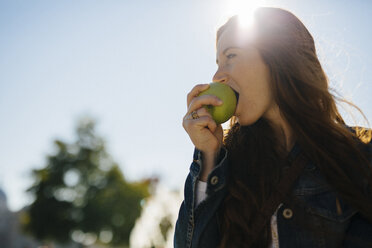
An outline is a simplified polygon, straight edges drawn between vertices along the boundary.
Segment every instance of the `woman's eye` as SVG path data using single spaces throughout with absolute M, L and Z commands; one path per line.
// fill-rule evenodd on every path
M 230 59 L 236 56 L 236 54 L 229 54 L 226 56 L 229 60 Z

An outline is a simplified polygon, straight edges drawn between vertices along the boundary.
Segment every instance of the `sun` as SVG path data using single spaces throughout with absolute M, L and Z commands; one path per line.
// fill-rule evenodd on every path
M 226 2 L 226 14 L 230 16 L 234 15 L 238 15 L 240 25 L 244 28 L 247 27 L 251 26 L 253 22 L 253 16 L 254 12 L 257 8 L 265 5 L 267 1 L 261 0 L 229 0 L 227 1 Z

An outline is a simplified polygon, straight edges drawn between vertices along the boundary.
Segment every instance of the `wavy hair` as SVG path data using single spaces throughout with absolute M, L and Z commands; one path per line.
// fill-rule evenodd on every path
M 356 128 L 353 133 L 347 127 L 336 106 L 336 100 L 344 100 L 336 98 L 330 91 L 327 78 L 318 59 L 313 38 L 301 21 L 293 14 L 285 10 L 277 8 L 259 8 L 255 13 L 254 18 L 256 30 L 253 43 L 259 52 L 270 73 L 270 86 L 275 100 L 279 107 L 282 117 L 289 123 L 296 141 L 305 155 L 315 163 L 327 181 L 343 200 L 358 210 L 366 218 L 372 222 L 372 195 L 368 195 L 372 190 L 372 172 L 368 155 L 363 152 L 371 138 L 371 131 L 363 128 Z M 282 169 L 287 163 L 285 148 L 280 148 L 281 142 L 277 141 L 272 124 L 267 120 L 262 118 L 252 125 L 248 126 L 242 126 L 232 117 L 229 129 L 224 138 L 224 144 L 228 151 L 230 180 L 227 185 L 228 193 L 222 204 L 220 211 L 222 230 L 222 236 L 220 247 L 268 247 L 271 241 L 270 220 L 262 232 L 256 233 L 254 224 L 255 218 L 260 212 L 268 197 L 278 184 Z M 239 23 L 238 16 L 233 16 L 217 32 L 217 41 L 223 32 L 227 29 L 233 28 L 240 32 L 238 28 Z M 368 191 L 363 190 L 368 184 Z

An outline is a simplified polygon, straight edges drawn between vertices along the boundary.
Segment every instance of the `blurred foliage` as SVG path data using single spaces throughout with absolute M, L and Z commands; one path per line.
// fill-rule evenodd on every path
M 95 132 L 95 122 L 89 119 L 81 120 L 77 129 L 77 140 L 71 145 L 56 139 L 55 144 L 57 149 L 55 154 L 47 158 L 47 165 L 42 169 L 33 170 L 34 183 L 28 190 L 35 198 L 34 202 L 30 205 L 23 220 L 23 228 L 39 240 L 50 241 L 55 241 L 63 243 L 73 241 L 81 243 L 94 242 L 103 244 L 128 246 L 130 232 L 141 212 L 141 201 L 150 195 L 151 179 L 133 183 L 127 182 L 116 163 L 114 163 L 106 151 L 102 138 L 98 137 Z
M 162 218 L 159 224 L 159 228 L 161 232 L 162 236 L 165 242 L 167 239 L 167 234 L 170 228 L 171 229 L 172 227 L 171 216 L 166 216 Z

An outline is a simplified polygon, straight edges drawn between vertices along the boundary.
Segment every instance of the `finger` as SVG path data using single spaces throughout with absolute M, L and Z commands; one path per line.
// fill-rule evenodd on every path
M 204 116 L 197 119 L 192 120 L 192 122 L 194 122 L 196 126 L 203 128 L 208 127 L 208 128 L 213 134 L 217 127 L 217 125 L 213 119 L 211 117 L 207 116 Z
M 186 113 L 186 114 L 183 119 L 184 120 L 190 120 L 194 119 L 193 116 L 192 117 L 193 112 L 197 112 L 196 113 L 197 118 L 194 118 L 196 119 L 204 116 L 210 116 L 208 117 L 212 118 L 211 114 L 209 112 L 205 107 L 202 107 L 198 109 L 189 113 Z
M 197 118 L 199 118 L 198 110 L 195 111 L 187 112 L 184 117 L 183 120 L 188 120 L 197 119 L 193 117 L 193 112 L 197 112 L 196 113 Z
M 199 97 L 193 98 L 190 104 L 188 109 L 188 113 L 190 113 L 204 106 L 205 105 L 210 105 L 217 106 L 222 105 L 223 102 L 218 97 L 211 95 L 204 95 Z
M 212 118 L 211 114 L 209 112 L 205 107 L 203 107 L 199 108 L 197 111 L 196 109 L 197 114 L 199 117 L 208 116 Z
M 183 126 L 186 131 L 193 128 L 198 127 L 198 129 L 208 127 L 209 130 L 213 132 L 217 129 L 217 125 L 208 111 L 204 108 L 200 108 L 200 109 L 196 111 L 198 116 L 198 118 L 193 119 L 192 114 L 190 114 L 186 115 L 183 120 Z
M 194 86 L 192 90 L 188 93 L 187 98 L 187 106 L 189 106 L 191 101 L 194 97 L 196 97 L 203 91 L 204 91 L 209 88 L 209 84 L 199 84 L 195 86 Z

